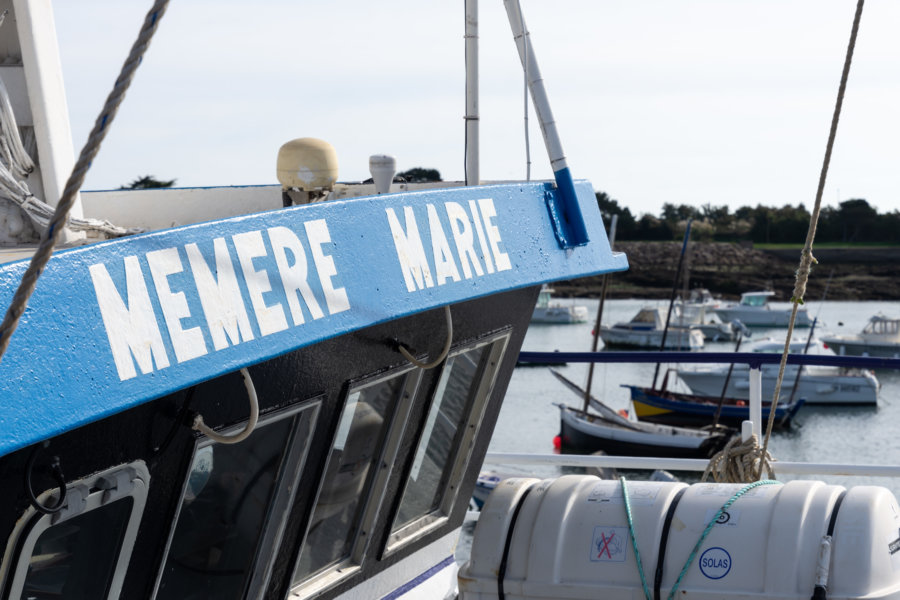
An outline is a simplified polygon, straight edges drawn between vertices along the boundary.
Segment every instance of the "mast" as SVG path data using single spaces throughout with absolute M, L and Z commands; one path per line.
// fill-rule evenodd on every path
M 478 73 L 478 0 L 465 0 L 465 44 L 466 78 L 465 144 L 465 182 L 467 186 L 478 185 L 480 181 L 479 162 L 479 142 Z

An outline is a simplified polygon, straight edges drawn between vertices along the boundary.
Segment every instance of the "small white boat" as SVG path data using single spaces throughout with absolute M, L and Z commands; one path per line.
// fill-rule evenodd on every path
M 728 341 L 736 339 L 739 332 L 743 331 L 745 335 L 749 335 L 749 331 L 741 325 L 739 321 L 725 322 L 712 310 L 721 306 L 720 300 L 714 297 L 707 288 L 693 288 L 687 299 L 679 298 L 674 305 L 678 326 L 689 326 L 700 330 L 707 341 Z
M 876 405 L 879 386 L 877 378 L 871 372 L 851 369 L 803 366 L 798 380 L 796 365 L 786 365 L 779 401 L 786 402 L 790 398 L 796 399 L 805 398 L 806 405 Z M 686 369 L 677 369 L 676 373 L 695 395 L 721 397 L 730 365 L 723 364 Z M 725 394 L 729 397 L 745 400 L 749 398 L 749 385 L 748 366 L 735 364 Z M 769 400 L 773 394 L 780 365 L 762 365 L 762 397 Z M 752 352 L 779 352 L 783 350 L 784 342 L 769 338 L 753 346 Z M 803 353 L 807 341 L 799 340 L 791 342 L 791 353 Z M 814 353 L 829 353 L 822 345 L 814 340 L 809 349 Z
M 790 321 L 791 309 L 772 309 L 768 300 L 776 294 L 772 291 L 753 291 L 742 293 L 740 303 L 712 309 L 723 321 L 728 322 L 738 320 L 746 326 L 751 327 L 787 327 Z M 799 307 L 794 327 L 809 327 L 811 322 L 805 308 Z
M 552 289 L 545 286 L 540 290 L 531 321 L 532 323 L 551 324 L 585 323 L 590 315 L 586 306 L 562 302 L 552 298 Z
M 612 326 L 601 326 L 600 335 L 606 347 L 631 347 L 659 349 L 663 343 L 663 335 L 665 327 L 666 317 L 664 310 L 658 307 L 643 307 L 629 322 L 619 322 Z M 673 350 L 694 350 L 702 348 L 704 344 L 704 334 L 696 328 L 679 326 L 673 317 L 665 337 L 664 349 Z
M 870 318 L 869 322 L 858 335 L 823 337 L 823 343 L 837 355 L 867 356 L 896 358 L 900 357 L 900 318 L 893 318 L 879 313 Z

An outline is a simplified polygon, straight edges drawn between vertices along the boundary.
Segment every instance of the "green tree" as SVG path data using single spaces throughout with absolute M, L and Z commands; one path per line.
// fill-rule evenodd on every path
M 130 184 L 121 186 L 119 189 L 144 189 L 167 188 L 172 187 L 176 181 L 175 179 L 167 181 L 157 180 L 153 175 L 146 175 L 133 180 Z
M 407 182 L 412 183 L 437 182 L 442 181 L 439 171 L 435 169 L 431 169 L 416 167 L 399 173 L 394 177 L 401 178 Z
M 599 191 L 594 193 L 604 222 L 607 226 L 611 225 L 613 215 L 618 215 L 616 237 L 623 240 L 634 239 L 632 236 L 635 234 L 636 222 L 634 217 L 628 208 L 619 206 L 618 201 L 609 197 L 605 192 Z

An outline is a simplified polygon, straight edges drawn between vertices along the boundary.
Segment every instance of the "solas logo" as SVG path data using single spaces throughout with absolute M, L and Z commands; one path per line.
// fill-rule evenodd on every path
M 699 561 L 699 567 L 703 575 L 710 579 L 720 579 L 724 577 L 729 573 L 732 566 L 732 560 L 730 554 L 724 549 L 720 547 L 712 547 L 703 552 Z

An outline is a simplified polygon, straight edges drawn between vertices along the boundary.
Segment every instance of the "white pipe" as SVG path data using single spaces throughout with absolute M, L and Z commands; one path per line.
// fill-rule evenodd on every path
M 466 146 L 465 153 L 466 185 L 478 185 L 480 181 L 479 162 L 479 109 L 478 102 L 479 98 L 478 79 L 478 0 L 465 0 L 465 46 L 466 68 L 466 100 L 465 129 Z
M 566 160 L 556 128 L 555 121 L 549 103 L 538 64 L 535 57 L 529 34 L 526 29 L 518 0 L 504 0 L 507 13 L 523 68 L 527 67 L 528 83 L 534 106 L 554 173 L 567 167 Z
M 762 404 L 762 387 L 761 370 L 759 367 L 749 368 L 749 417 L 753 424 L 753 433 L 761 440 Z M 771 410 L 776 408 L 772 405 Z
M 518 0 L 504 0 L 508 17 L 526 77 L 554 175 L 558 195 L 561 226 L 557 232 L 561 245 L 566 248 L 572 248 L 583 245 L 589 241 L 589 237 L 577 197 L 571 172 L 568 168 L 540 72 Z
M 548 466 L 605 467 L 642 470 L 661 470 L 704 471 L 710 462 L 704 459 L 677 459 L 669 458 L 547 454 L 505 453 L 492 452 L 486 455 L 484 464 Z M 886 466 L 882 465 L 862 464 L 856 465 L 828 463 L 790 462 L 777 461 L 774 465 L 778 474 L 849 476 L 880 477 L 900 477 L 900 466 L 896 465 Z
M 51 0 L 12 0 L 28 90 L 42 181 L 43 200 L 52 207 L 57 205 L 75 161 L 56 33 Z M 69 242 L 86 237 L 83 232 L 73 232 L 67 226 L 59 242 Z M 83 214 L 80 199 L 77 195 L 70 213 L 70 218 L 82 218 Z

